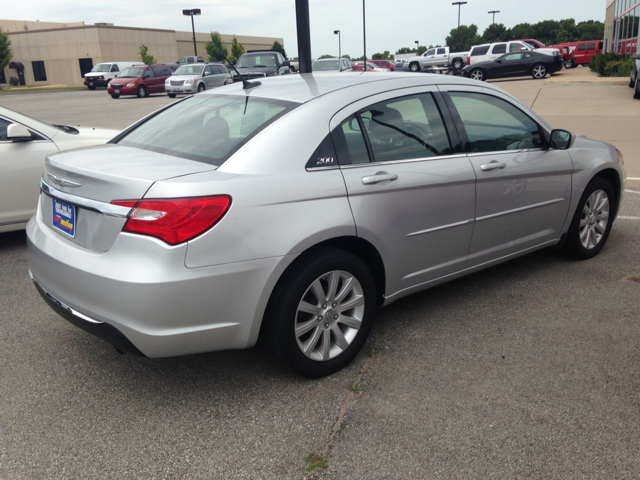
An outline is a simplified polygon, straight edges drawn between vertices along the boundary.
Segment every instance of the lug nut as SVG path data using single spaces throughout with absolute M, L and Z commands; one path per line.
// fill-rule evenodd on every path
M 332 305 L 332 306 L 334 309 L 337 305 L 338 304 L 334 302 Z
M 326 306 L 328 305 L 324 304 L 323 303 L 322 308 L 326 309 L 328 307 Z
M 334 319 L 338 319 L 338 315 L 336 313 L 334 316 Z

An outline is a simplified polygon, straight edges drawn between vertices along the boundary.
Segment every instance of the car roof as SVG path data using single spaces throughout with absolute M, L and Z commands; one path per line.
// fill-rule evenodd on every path
M 358 86 L 369 84 L 378 83 L 380 91 L 417 86 L 445 84 L 452 84 L 478 86 L 478 81 L 456 76 L 426 75 L 418 75 L 410 73 L 400 73 L 390 74 L 386 72 L 363 72 L 346 73 L 342 72 L 319 72 L 307 74 L 285 75 L 274 77 L 259 78 L 260 85 L 249 89 L 244 90 L 241 81 L 236 83 L 204 92 L 199 95 L 217 95 L 221 94 L 238 95 L 275 99 L 300 103 L 308 102 L 315 98 L 345 89 L 354 88 L 354 99 L 359 99 Z M 491 86 L 486 84 L 485 89 Z

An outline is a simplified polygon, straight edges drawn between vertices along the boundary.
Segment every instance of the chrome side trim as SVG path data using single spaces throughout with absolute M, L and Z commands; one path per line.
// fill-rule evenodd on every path
M 467 220 L 451 224 L 441 226 L 433 228 L 407 234 L 407 237 L 415 236 L 433 232 L 450 228 L 463 225 L 470 223 L 474 221 L 474 219 L 471 219 Z
M 106 215 L 115 217 L 126 218 L 131 210 L 131 208 L 97 201 L 65 193 L 54 188 L 49 185 L 41 178 L 40 183 L 40 187 L 42 192 L 51 197 L 54 197 L 66 202 Z
M 34 283 L 37 284 L 40 289 L 54 302 L 73 315 L 87 322 L 95 324 L 103 324 L 104 322 L 96 320 L 88 316 L 77 311 L 55 297 L 42 288 L 42 286 L 36 282 L 30 269 L 29 270 L 29 276 Z
M 427 157 L 422 157 L 410 159 L 398 160 L 393 160 L 381 162 L 370 162 L 353 164 L 341 165 L 339 167 L 343 169 L 368 167 L 373 166 L 390 165 L 428 161 L 444 160 L 448 159 L 459 158 L 465 158 L 468 156 L 465 154 L 456 154 L 454 155 L 433 156 Z
M 309 172 L 321 171 L 326 170 L 333 170 L 338 169 L 341 167 L 338 165 L 334 165 L 330 166 L 324 166 L 310 167 L 306 167 L 305 170 Z
M 497 213 L 481 217 L 476 218 L 476 221 L 480 221 L 493 218 L 523 211 L 536 208 L 553 204 L 565 201 L 564 197 L 552 200 L 515 209 Z

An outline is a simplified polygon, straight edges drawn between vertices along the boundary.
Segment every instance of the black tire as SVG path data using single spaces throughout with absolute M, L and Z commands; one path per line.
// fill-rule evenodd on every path
M 137 97 L 140 98 L 147 96 L 147 92 L 145 87 L 144 85 L 140 85 L 137 90 Z
M 586 187 L 581 197 L 572 221 L 564 244 L 561 248 L 561 253 L 569 257 L 579 260 L 583 260 L 591 258 L 598 254 L 604 246 L 608 238 L 611 229 L 616 207 L 616 198 L 611 184 L 603 178 L 599 177 L 595 177 Z M 607 223 L 603 230 L 599 228 L 600 237 L 593 246 L 584 246 L 581 240 L 581 233 L 585 233 L 585 226 L 588 231 L 589 221 L 594 221 L 596 217 L 591 219 L 588 213 L 594 205 L 593 200 L 597 192 L 606 195 L 608 205 L 606 210 L 607 218 Z M 582 221 L 587 221 L 587 224 L 581 227 Z M 590 207 L 587 207 L 587 201 L 590 201 Z M 586 243 L 589 243 L 589 236 Z M 599 201 L 602 202 L 602 196 Z M 600 210 L 604 213 L 604 209 Z
M 633 88 L 635 87 L 635 83 L 632 77 L 630 75 L 629 81 L 629 85 L 628 83 L 629 88 Z
M 87 88 L 90 90 L 96 90 L 96 86 L 95 85 L 93 86 L 88 85 Z
M 573 68 L 575 67 L 575 63 L 573 59 L 569 60 L 571 61 L 565 62 L 564 63 L 564 68 L 569 69 Z
M 634 89 L 634 93 L 633 98 L 636 99 L 640 99 L 640 82 L 639 84 L 637 77 L 635 82 Z
M 533 66 L 531 70 L 531 74 L 534 79 L 543 79 L 546 77 L 547 73 L 547 67 L 543 64 L 539 63 L 534 65 Z
M 176 96 L 176 94 L 169 93 L 167 94 L 169 98 L 175 98 Z
M 197 88 L 198 93 L 204 91 L 206 89 L 204 83 L 203 85 L 202 83 L 198 85 L 198 90 Z
M 480 81 L 485 81 L 486 77 L 485 73 L 482 69 L 478 68 L 471 70 L 469 73 L 470 78 Z
M 409 66 L 410 71 L 415 72 L 417 72 L 421 70 L 420 66 L 418 62 L 411 62 Z
M 459 58 L 455 58 L 452 63 L 452 67 L 456 70 L 460 70 L 463 68 L 464 62 Z
M 348 365 L 362 348 L 372 327 L 376 303 L 376 291 L 372 276 L 368 268 L 360 259 L 345 251 L 332 248 L 322 248 L 302 255 L 283 273 L 270 298 L 263 322 L 263 335 L 266 345 L 277 358 L 302 375 L 313 378 L 319 378 L 336 372 Z M 348 303 L 353 299 L 363 298 L 363 307 L 341 310 L 339 303 L 321 305 L 323 301 L 313 294 L 312 285 L 319 281 L 328 290 L 329 283 L 324 281 L 324 276 L 337 272 L 350 276 L 355 280 L 347 295 L 340 300 L 334 295 L 335 301 Z M 319 305 L 316 313 L 308 313 L 297 310 L 304 298 L 309 303 L 314 302 Z M 327 359 L 317 358 L 326 341 L 333 346 L 334 356 Z M 342 320 L 351 316 L 355 317 L 360 316 L 359 329 L 350 329 Z M 296 335 L 295 327 L 312 321 L 311 327 L 304 334 Z M 339 348 L 335 330 L 340 329 L 342 340 L 347 339 L 347 348 Z M 302 350 L 301 344 L 307 341 L 313 345 L 307 355 Z M 340 288 L 346 285 L 341 278 L 336 284 Z M 319 338 L 316 342 L 311 341 L 313 337 Z
M 120 96 L 120 94 L 111 94 L 111 97 L 114 99 L 118 99 Z

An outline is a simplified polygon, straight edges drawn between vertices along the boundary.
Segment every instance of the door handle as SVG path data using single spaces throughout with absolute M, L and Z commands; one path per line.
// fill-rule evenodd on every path
M 480 167 L 481 171 L 490 171 L 496 169 L 502 169 L 506 167 L 506 163 L 499 162 L 495 160 L 494 160 L 487 164 L 482 164 Z
M 394 181 L 398 179 L 398 174 L 390 174 L 386 172 L 377 172 L 375 175 L 362 177 L 362 183 L 365 185 L 377 184 L 380 183 Z

